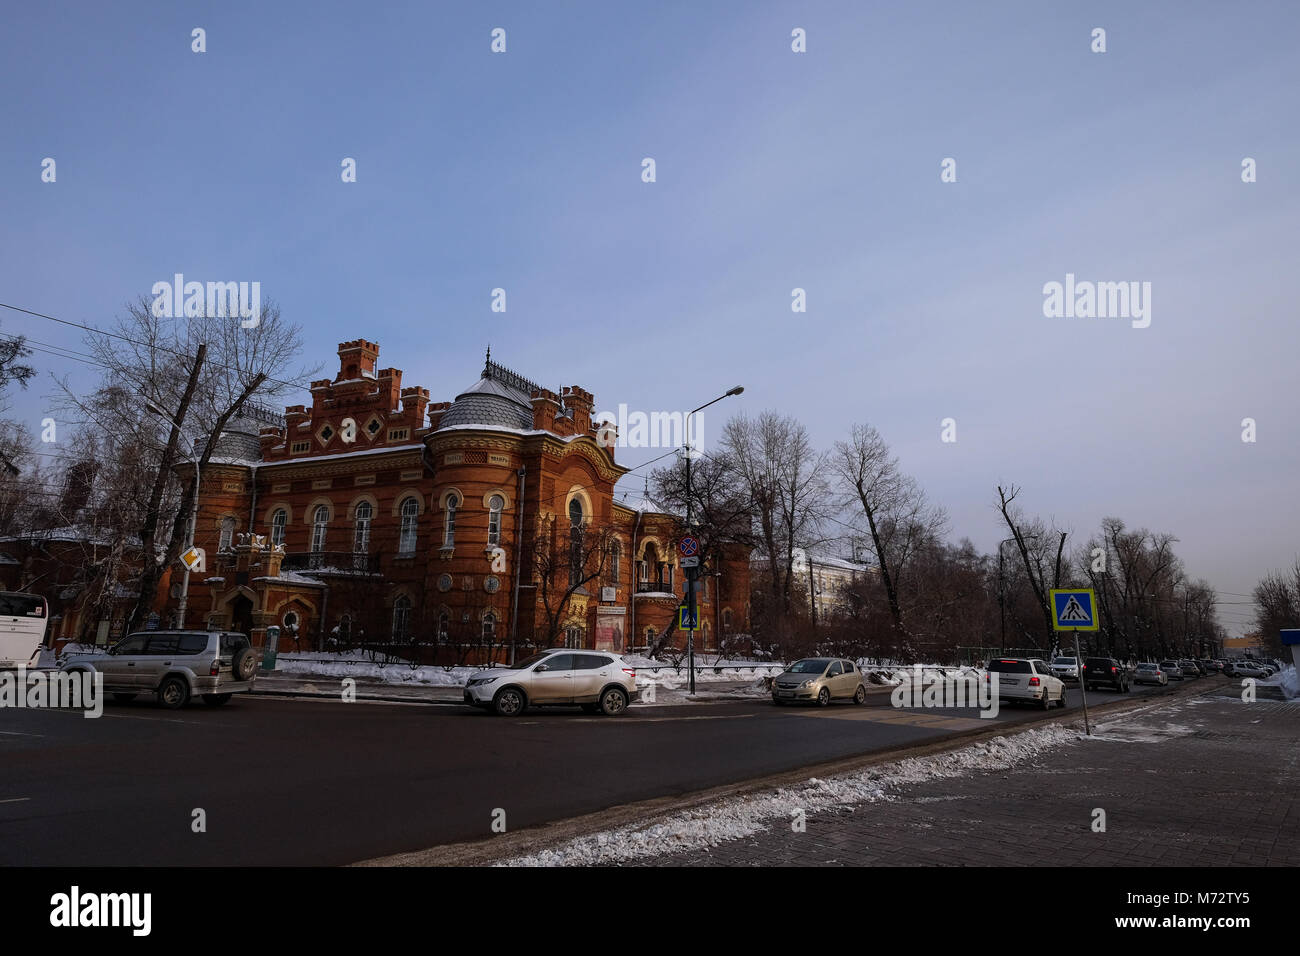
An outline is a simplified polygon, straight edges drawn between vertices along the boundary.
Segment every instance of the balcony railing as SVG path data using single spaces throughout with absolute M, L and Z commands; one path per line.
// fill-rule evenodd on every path
M 636 593 L 640 594 L 647 593 L 674 593 L 674 588 L 672 583 L 663 579 L 662 581 L 638 581 L 636 587 Z
M 369 574 L 378 573 L 380 568 L 380 555 L 358 552 L 324 552 L 289 553 L 285 555 L 281 565 L 282 570 L 327 573 L 354 574 L 358 573 Z

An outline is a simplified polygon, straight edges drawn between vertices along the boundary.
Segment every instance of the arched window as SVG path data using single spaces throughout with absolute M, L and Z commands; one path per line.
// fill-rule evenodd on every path
M 448 641 L 450 618 L 450 613 L 445 609 L 439 613 L 438 622 L 438 641 L 444 643 Z
M 458 496 L 454 494 L 450 494 L 447 498 L 446 503 L 445 523 L 444 548 L 448 548 L 453 547 L 455 526 L 456 511 L 460 503 Z
M 732 612 L 729 608 L 723 610 L 722 619 L 722 624 L 724 632 L 730 632 L 732 625 Z
M 324 552 L 327 526 L 330 518 L 329 509 L 326 505 L 321 505 L 316 508 L 313 517 L 313 523 L 311 543 L 311 552 L 316 553 Z
M 235 527 L 235 518 L 227 517 L 222 519 L 220 526 L 218 552 L 227 552 L 231 549 Z
M 575 498 L 569 504 L 569 515 L 571 523 L 570 536 L 570 586 L 577 586 L 582 582 L 584 575 L 583 547 L 583 508 L 579 499 Z
M 501 495 L 492 495 L 489 500 L 488 542 L 489 546 L 496 546 L 500 544 L 501 532 L 501 517 L 505 502 Z
M 622 548 L 619 539 L 614 539 L 611 546 L 610 561 L 610 577 L 617 583 L 620 577 L 621 571 L 621 564 Z
M 284 544 L 287 521 L 287 513 L 285 509 L 278 509 L 273 512 L 271 520 L 271 543 L 278 546 Z
M 577 626 L 569 626 L 565 632 L 565 647 L 572 648 L 582 648 L 584 645 L 583 639 L 584 635 L 584 628 Z
M 392 641 L 397 642 L 406 640 L 408 635 L 411 600 L 403 594 L 394 601 L 392 623 Z
M 355 519 L 354 542 L 353 551 L 357 554 L 367 554 L 369 549 L 371 522 L 373 514 L 373 506 L 367 501 L 363 501 L 357 504 L 354 514 Z
M 495 632 L 496 618 L 493 612 L 489 611 L 484 614 L 482 625 L 482 635 L 485 641 L 490 642 L 495 638 Z
M 412 554 L 416 551 L 417 531 L 417 525 L 419 504 L 415 498 L 409 496 L 400 505 L 400 530 L 398 551 L 402 554 Z
M 645 632 L 646 642 L 646 648 L 652 647 L 655 642 L 657 635 L 656 629 L 653 627 L 647 627 Z

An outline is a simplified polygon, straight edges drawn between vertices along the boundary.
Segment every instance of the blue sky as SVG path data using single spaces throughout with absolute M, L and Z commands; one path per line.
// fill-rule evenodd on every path
M 26 4 L 8 9 L 0 46 L 0 301 L 96 325 L 176 271 L 195 279 L 256 279 L 307 332 L 314 361 L 331 367 L 336 342 L 363 336 L 381 342 L 381 360 L 445 401 L 476 379 L 489 340 L 496 359 L 550 386 L 578 384 L 595 392 L 598 408 L 689 409 L 739 382 L 747 392 L 709 412 L 780 410 L 801 418 L 824 447 L 859 420 L 875 424 L 964 535 L 990 550 L 1002 534 L 992 502 L 999 481 L 1023 485 L 1023 504 L 1086 537 L 1105 514 L 1178 535 L 1189 572 L 1228 592 L 1248 592 L 1262 573 L 1291 564 L 1299 550 L 1296 268 L 1300 157 L 1295 121 L 1298 8 L 1289 3 L 584 3 L 219 3 Z M 1042 286 L 1070 272 L 1085 280 L 1152 282 L 1152 322 L 1044 318 Z M 35 426 L 50 404 L 50 372 L 89 370 L 37 353 L 42 378 L 11 398 L 11 413 Z M 70 329 L 0 309 L 0 332 L 78 347 Z M 357 159 L 358 183 L 340 182 L 341 158 Z M 790 312 L 792 288 L 807 289 L 808 313 Z M 1257 159 L 1259 182 L 1241 183 L 1240 161 Z M 58 183 L 40 182 L 40 161 L 56 158 Z M 940 183 L 942 158 L 956 158 L 958 182 Z M 507 289 L 508 312 L 489 311 L 492 288 Z M 507 53 L 489 52 L 492 28 L 507 30 Z M 1092 28 L 1107 29 L 1107 53 L 1089 51 Z M 790 52 L 792 28 L 806 29 L 808 53 Z M 1258 420 L 1258 442 L 1240 441 L 1242 418 Z M 940 442 L 941 419 L 957 420 L 957 443 Z M 190 52 L 192 28 L 207 30 L 207 53 Z M 656 159 L 657 183 L 641 182 L 641 159 Z M 634 465 L 661 452 L 626 450 L 622 461 Z M 705 420 L 706 445 L 726 415 Z M 1243 608 L 1224 606 L 1229 627 Z

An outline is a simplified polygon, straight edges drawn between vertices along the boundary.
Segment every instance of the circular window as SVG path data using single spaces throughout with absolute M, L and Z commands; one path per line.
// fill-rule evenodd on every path
M 498 591 L 500 587 L 500 582 L 498 577 L 491 575 L 486 577 L 484 582 L 485 590 L 490 593 L 494 593 Z
M 453 578 L 448 574 L 443 573 L 438 580 L 438 586 L 439 590 L 445 592 L 450 590 L 453 585 Z
M 297 613 L 293 611 L 289 611 L 284 614 L 282 621 L 285 628 L 291 631 L 297 628 L 299 621 L 299 617 Z

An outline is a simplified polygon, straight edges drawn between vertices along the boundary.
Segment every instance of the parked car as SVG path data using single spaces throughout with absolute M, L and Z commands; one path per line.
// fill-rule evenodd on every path
M 993 673 L 998 675 L 998 697 L 1001 702 L 1035 702 L 1043 710 L 1049 709 L 1054 701 L 1063 709 L 1067 704 L 1065 682 L 1053 675 L 1049 666 L 1043 661 L 1036 659 L 996 658 L 989 661 L 985 681 L 991 681 Z
M 466 704 L 492 710 L 503 716 L 519 716 L 530 706 L 577 705 L 587 712 L 616 716 L 623 714 L 630 703 L 637 699 L 636 671 L 619 656 L 609 652 L 577 650 L 562 647 L 544 650 L 510 666 L 492 668 L 476 672 L 467 680 L 463 697 Z
M 1114 658 L 1092 657 L 1084 659 L 1083 681 L 1087 689 L 1091 690 L 1101 686 L 1113 687 L 1121 693 L 1127 693 L 1129 689 L 1129 679 L 1127 669 Z
M 1209 659 L 1200 661 L 1208 673 L 1218 673 L 1223 671 L 1223 665 L 1221 662 Z
M 1242 660 L 1230 662 L 1225 667 L 1224 673 L 1229 676 L 1236 677 L 1252 677 L 1261 679 L 1267 676 L 1266 670 L 1255 662 Z
M 70 655 L 61 666 L 61 671 L 98 673 L 102 675 L 103 689 L 120 702 L 130 701 L 143 693 L 154 694 L 162 706 L 172 709 L 182 708 L 195 696 L 201 696 L 205 704 L 217 706 L 227 703 L 235 693 L 251 691 L 260 662 L 260 655 L 244 634 L 238 632 L 187 630 L 161 630 L 131 633 L 104 652 Z
M 1138 663 L 1133 677 L 1134 683 L 1145 684 L 1153 684 L 1164 686 L 1168 684 L 1169 677 L 1155 662 Z
M 1184 674 L 1179 662 L 1172 660 L 1167 660 L 1159 663 L 1159 668 L 1164 671 L 1169 679 L 1181 681 L 1185 679 Z
M 1186 659 L 1182 659 L 1178 661 L 1185 678 L 1198 678 L 1204 675 L 1195 660 Z
M 1079 661 L 1077 657 L 1069 656 L 1057 656 L 1052 660 L 1051 669 L 1053 675 L 1064 681 L 1079 681 Z
M 803 702 L 827 706 L 833 699 L 850 700 L 859 705 L 866 703 L 866 688 L 862 672 L 852 661 L 833 658 L 807 658 L 795 662 L 773 681 L 772 698 L 774 705 Z

